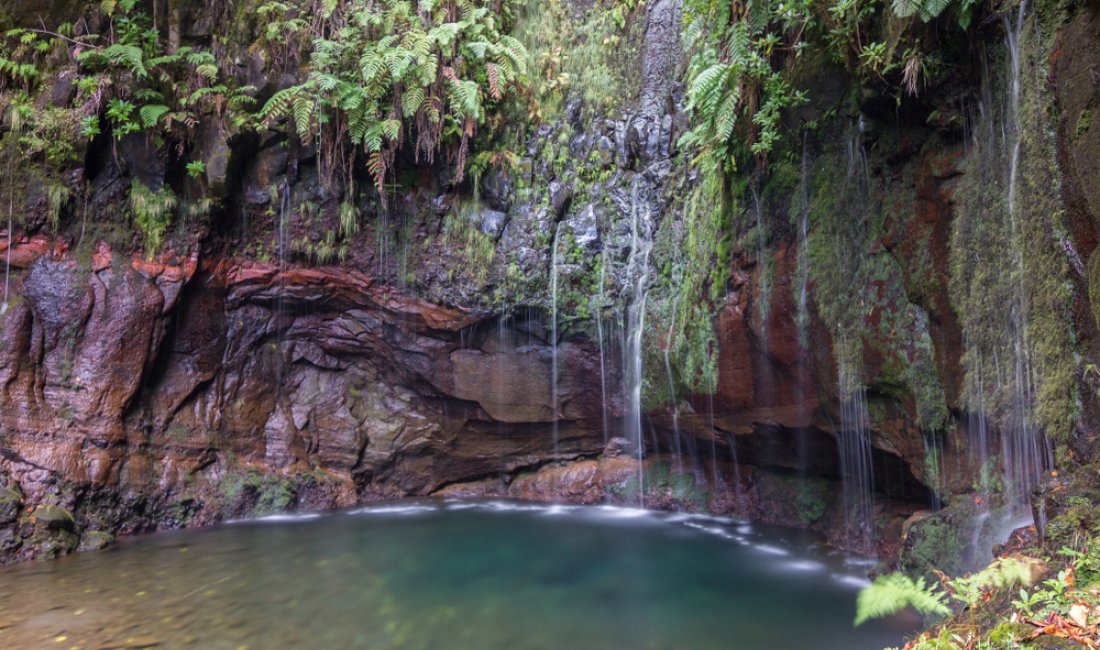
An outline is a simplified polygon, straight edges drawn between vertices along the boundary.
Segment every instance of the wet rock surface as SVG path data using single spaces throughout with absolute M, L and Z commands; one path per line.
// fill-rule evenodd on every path
M 418 182 L 394 191 L 392 214 L 365 200 L 357 206 L 364 232 L 332 267 L 305 252 L 336 226 L 341 190 L 323 187 L 312 147 L 287 134 L 237 134 L 218 121 L 203 126 L 196 140 L 209 193 L 229 203 L 158 260 L 129 254 L 138 242 L 116 238 L 72 251 L 76 236 L 0 233 L 0 250 L 12 269 L 0 330 L 0 560 L 98 547 L 111 536 L 290 509 L 325 509 L 386 497 L 443 493 L 629 503 L 640 494 L 654 506 L 736 512 L 766 521 L 815 527 L 844 543 L 844 504 L 839 502 L 841 410 L 837 336 L 805 266 L 846 252 L 811 250 L 796 220 L 797 171 L 776 160 L 777 186 L 759 215 L 739 214 L 730 229 L 761 228 L 761 250 L 730 243 L 714 276 L 713 389 L 670 399 L 661 385 L 694 386 L 697 376 L 662 376 L 660 353 L 678 333 L 672 304 L 687 227 L 683 198 L 700 178 L 674 146 L 684 122 L 679 0 L 657 0 L 640 11 L 634 75 L 641 84 L 615 107 L 596 115 L 578 98 L 567 101 L 558 120 L 534 128 L 510 169 L 490 169 L 480 178 L 478 202 L 441 166 L 421 168 Z M 956 137 L 891 116 L 897 122 L 853 139 L 883 196 L 881 235 L 858 253 L 880 261 L 859 296 L 864 332 L 858 359 L 869 394 L 869 432 L 884 538 L 900 539 L 901 522 L 947 495 L 968 495 L 981 471 L 964 394 L 966 346 L 951 294 L 951 243 L 967 153 Z M 1059 109 L 1057 147 L 1068 233 L 1061 244 L 1071 262 L 1075 331 L 1086 354 L 1095 354 L 1100 262 L 1090 259 L 1097 242 L 1097 98 L 1095 9 L 1085 7 L 1058 33 L 1049 82 Z M 633 299 L 629 266 L 639 225 L 673 242 L 653 252 L 651 311 L 665 320 L 647 332 L 646 390 L 657 395 L 645 408 L 651 458 L 639 479 L 629 445 L 613 444 L 625 412 L 618 312 Z M 95 223 L 116 213 L 131 177 L 153 187 L 180 182 L 144 138 L 119 142 L 117 163 L 91 149 L 83 198 Z M 240 61 L 253 85 L 270 91 L 296 81 L 257 52 Z M 47 224 L 45 185 L 30 184 L 23 225 L 33 234 Z M 918 558 L 917 539 L 955 514 L 913 519 L 901 555 Z M 863 214 L 825 194 L 813 220 Z M 178 28 L 206 39 L 213 27 L 196 14 Z M 934 393 L 940 421 L 925 421 L 919 391 Z M 833 161 L 804 143 L 803 156 L 825 168 Z M 1084 422 L 1100 422 L 1093 400 L 1081 400 Z M 50 94 L 59 102 L 73 89 L 59 78 Z M 863 125 L 865 105 L 837 119 Z M 33 11 L 62 11 L 68 3 L 35 2 Z M 839 104 L 843 87 L 818 92 Z M 818 147 L 839 136 L 826 124 Z M 559 295 L 550 296 L 550 274 L 558 277 Z M 1090 453 L 1093 435 L 1075 453 Z

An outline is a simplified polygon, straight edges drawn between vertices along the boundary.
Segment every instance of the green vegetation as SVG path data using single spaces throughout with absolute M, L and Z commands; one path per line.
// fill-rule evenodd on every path
M 472 138 L 479 127 L 494 125 L 501 103 L 515 101 L 523 86 L 527 63 L 526 49 L 506 29 L 516 2 L 482 2 L 478 0 L 386 0 L 382 2 L 322 3 L 321 25 L 314 40 L 307 81 L 278 92 L 264 106 L 260 116 L 269 124 L 280 117 L 291 117 L 299 135 L 317 139 L 325 177 L 340 174 L 346 188 L 354 186 L 352 165 L 360 146 L 367 157 L 366 164 L 384 203 L 386 178 L 391 177 L 397 151 L 408 139 L 417 158 L 431 162 L 443 149 L 454 162 L 458 181 L 462 180 Z
M 139 181 L 135 180 L 131 189 L 130 206 L 132 211 L 134 222 L 143 235 L 146 254 L 151 257 L 157 253 L 163 243 L 175 209 L 178 203 L 176 198 L 169 188 L 165 186 L 156 191 L 149 189 Z
M 949 614 L 951 610 L 946 604 L 944 594 L 933 589 L 922 577 L 915 580 L 898 572 L 877 577 L 873 584 L 861 590 L 857 600 L 857 615 L 854 624 L 859 625 L 869 620 L 894 614 L 908 607 L 912 607 L 922 614 L 941 617 Z
M 962 609 L 941 624 L 921 634 L 905 646 L 911 650 L 994 650 L 1024 647 L 1070 647 L 1059 645 L 1058 637 L 1076 642 L 1071 647 L 1093 647 L 1100 636 L 1094 610 L 1100 603 L 1100 585 L 1096 580 L 1097 561 L 1093 555 L 1062 548 L 1057 555 L 1064 559 L 1042 561 L 1024 556 L 1003 557 L 981 571 L 966 577 L 929 584 L 922 579 L 913 580 L 899 573 L 882 576 L 860 593 L 857 605 L 857 624 L 872 618 L 891 615 L 909 606 L 930 617 L 948 616 L 947 599 L 954 601 Z M 1051 576 L 1036 584 L 1040 574 Z M 1056 572 L 1050 567 L 1053 563 L 1061 566 Z
M 566 95 L 570 93 L 583 100 L 587 115 L 604 114 L 635 92 L 638 80 L 632 78 L 627 64 L 638 56 L 636 45 L 641 27 L 636 17 L 643 14 L 641 0 L 597 0 L 578 18 L 574 16 L 575 7 L 564 0 L 528 0 L 516 28 L 517 36 L 526 46 L 531 74 L 531 89 L 534 100 L 530 108 L 535 122 L 550 122 L 559 117 Z
M 1031 14 L 1021 34 L 1020 90 L 1017 110 L 1018 142 L 1002 133 L 1002 123 L 1013 127 L 1013 114 L 990 115 L 978 127 L 974 147 L 955 197 L 962 218 L 954 220 L 951 247 L 950 295 L 967 341 L 966 363 L 967 400 L 981 400 L 981 405 L 995 423 L 1004 425 L 1019 419 L 1020 401 L 1026 401 L 1028 423 L 1058 441 L 1067 441 L 1075 426 L 1077 410 L 1075 341 L 1065 314 L 1070 314 L 1073 294 L 1063 242 L 1068 241 L 1067 228 L 1058 195 L 1048 190 L 1058 183 L 1054 145 L 1050 130 L 1053 118 L 1045 81 L 1045 64 L 1051 43 L 1044 42 L 1038 16 Z M 1002 77 L 994 80 L 1002 88 L 1013 81 Z
M 714 315 L 722 305 L 726 288 L 725 281 L 731 261 L 731 205 L 718 176 L 704 174 L 701 184 L 692 190 L 682 211 L 685 230 L 682 243 L 672 248 L 675 252 L 669 259 L 674 267 L 668 279 L 669 286 L 679 287 L 678 300 L 673 307 L 672 320 L 681 325 L 673 331 L 673 340 L 666 342 L 675 354 L 684 385 L 690 390 L 701 394 L 715 391 L 717 387 L 717 333 L 714 327 Z
M 988 592 L 1032 584 L 1034 573 L 1040 563 L 1031 559 L 1010 557 L 997 560 L 981 571 L 952 580 L 943 580 L 941 584 L 927 584 L 923 578 L 913 579 L 898 572 L 877 577 L 873 584 L 861 590 L 857 600 L 857 613 L 855 624 L 859 625 L 867 620 L 891 615 L 911 606 L 922 614 L 937 617 L 946 616 L 952 612 L 946 603 L 948 597 L 971 610 Z
M 71 82 L 77 91 L 69 106 L 50 108 L 57 115 L 36 125 L 33 132 L 44 141 L 59 140 L 72 144 L 75 134 L 73 127 L 79 124 L 79 133 L 86 138 L 96 137 L 106 128 L 117 139 L 138 131 L 147 131 L 165 144 L 186 144 L 199 121 L 206 117 L 233 114 L 238 122 L 244 121 L 251 100 L 247 93 L 254 89 L 236 86 L 233 78 L 222 73 L 212 52 L 185 46 L 168 53 L 148 14 L 137 8 L 137 0 L 117 0 L 102 3 L 99 9 L 106 22 L 103 34 L 80 32 L 70 23 L 51 29 L 15 28 L 4 33 L 4 55 L 0 55 L 0 76 L 18 87 L 11 99 L 12 103 L 28 102 L 45 78 L 50 58 L 65 57 L 77 63 Z M 46 155 L 56 168 L 73 161 L 55 151 Z M 49 139 L 51 127 L 59 123 L 68 127 L 64 138 Z
M 612 494 L 629 502 L 637 502 L 641 491 L 644 487 L 644 496 L 647 504 L 662 504 L 667 502 L 680 507 L 687 507 L 695 511 L 705 511 L 709 498 L 709 493 L 706 488 L 697 484 L 694 474 L 675 470 L 666 460 L 649 463 L 644 467 L 640 486 L 638 475 L 632 475 L 622 484 L 611 488 Z
M 730 173 L 751 155 L 765 161 L 781 138 L 781 120 L 784 110 L 807 101 L 806 91 L 797 87 L 792 72 L 813 53 L 826 56 L 883 85 L 883 92 L 917 94 L 928 76 L 935 72 L 930 54 L 922 50 L 919 23 L 902 20 L 893 29 L 879 30 L 874 27 L 881 17 L 878 3 L 855 0 L 831 0 L 824 2 L 769 0 L 764 2 L 732 3 L 716 0 L 687 0 L 684 4 L 687 40 L 693 53 L 688 72 L 689 108 L 695 117 L 695 127 L 682 138 L 681 144 L 701 149 L 708 170 Z M 890 4 L 893 15 L 901 19 L 918 17 L 922 24 L 949 13 L 960 28 L 968 28 L 978 0 L 896 0 Z

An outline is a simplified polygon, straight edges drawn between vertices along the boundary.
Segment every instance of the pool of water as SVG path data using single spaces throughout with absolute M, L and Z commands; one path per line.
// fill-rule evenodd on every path
M 95 648 L 128 647 L 228 649 L 339 648 L 463 650 L 586 649 L 860 650 L 899 644 L 917 621 L 900 617 L 853 628 L 854 602 L 868 564 L 817 544 L 805 533 L 751 526 L 728 519 L 605 507 L 540 506 L 511 501 L 403 501 L 322 516 L 276 517 L 197 530 L 168 532 L 128 539 L 107 550 L 0 569 L 0 648 Z

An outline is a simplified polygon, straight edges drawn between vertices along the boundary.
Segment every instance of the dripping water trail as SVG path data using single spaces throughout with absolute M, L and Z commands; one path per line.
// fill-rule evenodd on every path
M 278 249 L 278 287 L 276 295 L 275 315 L 277 368 L 276 369 L 277 385 L 281 387 L 284 377 L 284 348 L 286 329 L 290 326 L 285 313 L 286 274 L 288 268 L 289 238 L 287 222 L 290 202 L 290 183 L 288 178 L 284 178 L 278 187 L 279 197 Z
M 639 194 L 638 180 L 636 178 L 631 191 L 631 243 L 626 276 L 632 281 L 631 301 L 627 309 L 627 360 L 626 373 L 629 409 L 626 429 L 630 442 L 634 445 L 638 459 L 639 505 L 644 506 L 644 487 L 643 465 L 645 453 L 642 419 L 642 391 L 644 378 L 642 352 L 646 304 L 650 271 L 649 258 L 652 247 L 652 236 L 648 206 L 644 206 Z
M 663 357 L 669 391 L 669 396 L 672 406 L 672 421 L 673 427 L 672 434 L 673 438 L 671 448 L 674 454 L 675 465 L 677 472 L 683 473 L 683 455 L 679 417 L 679 403 L 670 360 L 670 354 L 675 328 L 676 311 L 673 307 L 669 327 L 663 347 Z
M 9 194 L 8 217 L 7 229 L 8 237 L 5 260 L 4 300 L 0 307 L 0 315 L 5 314 L 9 308 L 10 273 L 11 263 L 11 253 L 14 242 L 13 224 L 14 204 L 14 178 L 12 174 L 13 157 L 9 154 L 8 159 L 8 172 Z
M 1007 96 L 1001 130 L 1007 155 L 1006 202 L 1015 266 L 1012 304 L 1008 311 L 1008 326 L 1011 339 L 1013 399 L 1010 409 L 1010 419 L 1001 437 L 1006 487 L 1013 502 L 1025 506 L 1031 489 L 1038 482 L 1044 467 L 1049 461 L 1044 433 L 1031 424 L 1031 408 L 1035 399 L 1036 370 L 1032 362 L 1028 328 L 1029 318 L 1029 301 L 1025 282 L 1027 270 L 1024 255 L 1026 243 L 1017 202 L 1017 188 L 1022 140 L 1022 128 L 1020 110 L 1021 84 L 1021 58 L 1020 39 L 1023 34 L 1027 3 L 1022 0 L 1013 22 L 1007 14 L 1004 18 L 1005 38 L 1009 64 Z
M 866 396 L 866 390 L 858 373 L 853 370 L 848 362 L 839 359 L 838 368 L 838 379 L 841 402 L 841 425 L 838 434 L 843 497 L 845 506 L 845 525 L 848 536 L 865 552 L 873 553 L 874 509 L 872 456 Z
M 558 317 L 559 258 L 559 250 L 560 233 L 563 222 L 559 222 L 555 230 L 552 246 L 551 259 L 551 309 L 552 313 L 551 326 L 551 394 L 553 453 L 556 458 L 559 453 L 559 400 Z
M 606 384 L 605 341 L 603 322 L 604 322 L 604 309 L 606 305 L 606 277 L 607 257 L 606 248 L 601 254 L 599 307 L 596 316 L 597 331 L 599 345 L 601 405 L 601 411 L 603 440 L 605 447 L 609 441 L 608 413 Z
M 800 173 L 798 196 L 799 225 L 798 230 L 798 281 L 799 285 L 798 302 L 798 338 L 800 346 L 804 351 L 807 347 L 809 322 L 808 305 L 809 261 L 808 241 L 810 192 L 809 181 L 809 163 L 807 137 L 804 135 L 801 152 Z
M 757 243 L 757 262 L 760 267 L 759 286 L 759 307 L 761 322 L 761 336 L 763 343 L 763 348 L 767 350 L 768 336 L 768 318 L 770 294 L 770 271 L 768 262 L 769 258 L 767 250 L 767 235 L 762 202 L 754 183 L 750 188 L 756 225 Z

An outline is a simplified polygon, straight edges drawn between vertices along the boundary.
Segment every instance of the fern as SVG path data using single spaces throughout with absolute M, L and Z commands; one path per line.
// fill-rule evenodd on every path
M 948 615 L 951 611 L 944 601 L 944 594 L 935 590 L 935 586 L 926 585 L 924 578 L 913 579 L 901 573 L 894 573 L 878 577 L 870 586 L 861 589 L 857 598 L 857 614 L 854 625 L 859 625 L 868 620 L 892 615 L 910 606 L 922 614 L 940 617 Z
M 123 66 L 140 78 L 147 78 L 149 75 L 144 63 L 144 56 L 142 50 L 136 46 L 120 44 L 114 44 L 103 50 L 102 55 L 113 64 Z
M 147 254 L 151 257 L 157 252 L 163 243 L 175 209 L 177 205 L 177 199 L 170 189 L 163 187 L 158 191 L 153 191 L 135 179 L 131 189 L 130 205 L 134 221 L 143 234 Z
M 892 0 L 892 11 L 899 17 L 904 18 L 916 15 L 925 23 L 937 17 L 950 5 L 952 0 Z
M 381 191 L 397 150 L 408 136 L 416 141 L 416 155 L 432 159 L 438 150 L 449 146 L 461 179 L 463 163 L 476 128 L 486 121 L 482 92 L 493 100 L 494 109 L 510 99 L 518 100 L 525 80 L 527 52 L 518 40 L 503 33 L 502 15 L 513 14 L 519 0 L 437 0 L 429 2 L 406 0 L 352 0 L 332 4 L 330 15 L 322 15 L 322 38 L 314 38 L 310 72 L 303 84 L 276 92 L 256 116 L 265 123 L 292 116 L 301 135 L 322 138 L 322 157 L 346 150 L 350 158 L 340 161 L 323 158 L 321 162 L 327 178 L 339 167 L 349 178 L 356 150 L 365 150 L 374 183 Z M 360 146 L 345 150 L 326 140 L 339 134 Z M 322 128 L 327 124 L 338 124 L 337 130 Z M 272 7 L 267 14 L 285 10 Z
M 148 129 L 154 128 L 160 118 L 170 111 L 169 106 L 161 105 L 151 104 L 140 107 L 139 113 L 142 122 L 143 128 Z
M 281 116 L 289 115 L 295 97 L 300 91 L 299 86 L 278 90 L 265 104 L 261 110 L 259 115 L 262 120 L 269 120 Z
M 950 581 L 948 585 L 953 591 L 953 598 L 971 607 L 986 592 L 1021 586 L 1030 586 L 1033 582 L 1038 563 L 1034 560 L 1022 558 L 1009 557 L 996 560 L 984 569 L 976 573 Z
M 402 96 L 402 108 L 403 116 L 407 118 L 415 115 L 423 104 L 425 99 L 425 93 L 424 89 L 420 87 L 416 87 L 408 90 Z
M 311 128 L 311 118 L 313 114 L 315 103 L 313 99 L 303 94 L 299 94 L 294 98 L 293 107 L 293 114 L 296 127 L 299 134 L 304 135 L 308 134 Z

